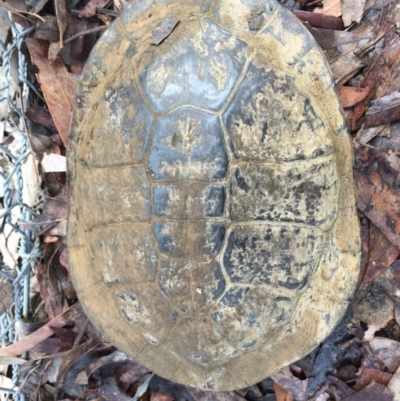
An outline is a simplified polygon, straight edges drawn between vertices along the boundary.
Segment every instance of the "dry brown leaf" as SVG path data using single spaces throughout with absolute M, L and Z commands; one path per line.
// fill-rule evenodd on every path
M 386 46 L 373 61 L 361 82 L 361 86 L 370 88 L 371 90 L 367 97 L 361 102 L 355 106 L 350 125 L 351 130 L 355 130 L 358 129 L 362 122 L 362 118 L 369 106 L 371 101 L 377 97 L 386 95 L 385 91 L 391 81 L 392 76 L 396 62 L 400 56 L 400 41 L 395 41 L 395 42 Z
M 305 11 L 293 11 L 293 13 L 298 19 L 302 21 L 307 22 L 313 27 L 338 30 L 343 30 L 344 28 L 343 22 L 341 18 Z
M 62 385 L 64 379 L 69 370 L 76 361 L 84 355 L 96 348 L 100 344 L 96 341 L 91 341 L 91 340 L 76 346 L 69 351 L 65 357 L 62 362 L 57 376 L 56 393 L 61 384 Z
M 62 50 L 63 46 L 63 38 L 68 22 L 68 12 L 65 4 L 66 0 L 54 0 L 54 1 L 56 12 L 57 21 L 60 33 L 59 46 Z
M 196 389 L 190 388 L 189 391 L 193 396 L 196 401 L 245 401 L 245 399 L 238 394 L 232 391 L 231 392 L 225 391 L 217 392 L 203 391 Z
M 357 197 L 357 205 L 365 214 L 397 248 L 400 248 L 400 218 L 399 214 L 400 206 L 400 195 L 380 178 L 378 173 L 374 171 L 363 172 L 355 170 L 354 175 L 356 183 Z
M 338 89 L 339 97 L 343 108 L 351 107 L 366 98 L 369 93 L 369 89 L 367 88 L 363 88 L 347 86 L 339 86 Z
M 393 397 L 393 401 L 400 401 L 400 367 L 393 376 L 388 385 L 388 388 L 391 393 Z
M 390 393 L 388 389 L 384 386 L 378 383 L 372 382 L 368 386 L 364 387 L 361 391 L 344 398 L 340 401 L 393 401 Z
M 40 84 L 50 112 L 65 146 L 67 139 L 67 135 L 69 128 L 71 119 L 75 96 L 77 88 L 77 84 L 68 72 L 60 57 L 57 57 L 54 63 L 50 64 L 47 57 L 49 43 L 32 38 L 27 38 L 25 42 L 27 45 L 33 62 L 39 70 L 37 77 Z
M 388 318 L 379 322 L 372 324 L 368 324 L 368 329 L 369 330 L 365 331 L 363 341 L 372 341 L 374 337 L 376 332 L 385 327 L 388 323 L 390 321 L 394 318 L 392 316 Z
M 90 0 L 87 4 L 84 9 L 79 12 L 79 16 L 88 18 L 94 16 L 96 13 L 97 9 L 100 9 L 105 7 L 110 0 Z
M 25 113 L 28 118 L 35 123 L 40 124 L 46 127 L 52 131 L 57 133 L 57 129 L 56 127 L 49 111 L 35 104 L 30 104 L 28 109 L 27 109 Z
M 277 401 L 294 401 L 294 397 L 288 392 L 281 387 L 275 382 L 274 381 L 274 386 L 275 394 Z
M 330 16 L 340 17 L 342 14 L 341 5 L 341 1 L 339 0 L 324 0 L 323 3 L 323 7 L 321 8 L 317 8 L 313 11 L 319 13 L 326 15 L 332 15 Z
M 33 333 L 23 338 L 15 343 L 4 348 L 0 349 L 0 356 L 17 356 L 29 351 L 34 347 L 54 334 L 54 330 L 51 328 L 60 328 L 66 325 L 70 321 L 65 315 L 68 313 L 69 309 L 60 315 L 56 317 Z
M 346 27 L 349 26 L 353 22 L 360 22 L 364 12 L 365 0 L 341 0 L 341 4 L 342 14 L 343 21 Z
M 370 228 L 369 260 L 361 282 L 359 286 L 371 281 L 385 271 L 392 264 L 399 254 L 400 250 L 389 241 L 386 237 L 375 225 L 371 223 Z
M 368 42 L 370 39 L 363 39 L 359 42 L 351 43 L 341 46 L 339 54 L 335 54 L 334 58 L 330 61 L 330 65 L 334 78 L 337 83 L 345 83 L 353 76 L 357 73 L 359 69 L 365 66 L 366 62 L 355 53 L 356 48 Z M 371 21 L 360 26 L 353 32 L 361 37 L 366 37 L 368 38 L 376 36 L 376 19 L 372 19 Z
M 387 338 L 381 337 L 374 337 L 369 343 L 375 354 L 385 365 L 389 370 L 394 373 L 399 368 L 400 364 L 400 343 L 396 341 Z
M 325 50 L 351 43 L 358 42 L 366 38 L 358 35 L 352 32 L 335 30 L 331 29 L 318 28 L 314 28 L 308 25 L 307 27 L 323 50 Z
M 362 145 L 365 145 L 376 136 L 383 136 L 390 137 L 390 126 L 389 124 L 385 124 L 380 126 L 368 128 L 360 127 L 362 128 L 358 131 L 355 139 Z
M 281 387 L 287 392 L 291 394 L 296 394 L 296 401 L 306 401 L 307 399 L 306 392 L 308 380 L 301 380 L 294 376 L 291 372 L 288 366 L 277 373 L 271 376 L 271 379 Z
M 387 386 L 391 379 L 393 375 L 389 373 L 381 371 L 377 369 L 367 368 L 361 365 L 360 371 L 359 369 L 357 383 L 355 389 L 358 391 L 369 384 L 369 383 L 374 382 Z
M 371 106 L 367 109 L 365 122 L 364 127 L 367 128 L 389 123 L 400 119 L 400 92 L 396 91 L 391 93 L 380 98 L 376 99 L 371 102 Z
M 54 243 L 58 242 L 59 238 L 57 236 L 45 235 L 43 239 L 43 242 L 46 244 Z
M 160 393 L 161 392 L 152 392 L 151 394 L 150 401 L 173 401 L 174 399 L 172 396 Z
M 46 173 L 51 172 L 65 172 L 66 170 L 66 157 L 64 156 L 52 153 L 50 154 L 45 154 L 41 162 L 43 168 Z
M 10 29 L 10 27 L 5 18 L 1 13 L 0 15 L 0 40 L 4 45 L 6 42 L 6 40 L 8 37 Z M 1 58 L 3 51 L 0 47 L 0 58 Z
M 21 358 L 8 356 L 1 356 L 0 359 L 0 365 L 13 365 L 11 364 L 17 365 L 21 365 L 27 363 L 27 360 Z

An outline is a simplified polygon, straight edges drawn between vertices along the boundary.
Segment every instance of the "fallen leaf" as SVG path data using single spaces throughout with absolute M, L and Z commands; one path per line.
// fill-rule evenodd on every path
M 245 398 L 234 392 L 222 391 L 217 392 L 203 391 L 197 389 L 189 388 L 190 393 L 191 393 L 196 401 L 245 401 Z
M 341 401 L 393 401 L 392 397 L 388 389 L 384 386 L 377 383 L 373 382 L 366 386 L 360 391 L 342 399 Z
M 371 101 L 377 97 L 386 95 L 385 91 L 387 86 L 391 80 L 393 69 L 393 67 L 400 56 L 400 41 L 397 40 L 393 43 L 387 45 L 372 62 L 364 76 L 360 84 L 361 87 L 370 88 L 370 91 L 367 97 L 361 102 L 356 105 L 350 123 L 350 129 L 353 131 L 357 130 L 362 125 L 362 118 L 369 106 Z
M 27 363 L 27 360 L 21 358 L 9 356 L 1 356 L 0 359 L 0 365 L 21 365 Z
M 41 162 L 43 168 L 45 172 L 65 172 L 66 170 L 66 157 L 61 155 L 53 154 L 45 154 Z
M 353 388 L 358 391 L 360 390 L 372 382 L 375 382 L 387 386 L 393 376 L 392 374 L 375 369 L 370 368 L 366 368 L 361 366 L 358 373 L 357 385 Z
M 306 401 L 308 397 L 306 395 L 308 380 L 301 380 L 294 376 L 291 372 L 289 367 L 286 367 L 275 374 L 271 376 L 272 380 L 285 390 L 287 392 L 291 394 L 296 394 L 296 401 Z
M 108 4 L 110 0 L 90 0 L 84 8 L 79 12 L 79 16 L 88 18 L 94 16 L 96 13 L 97 9 L 99 9 L 103 8 Z
M 5 400 L 9 399 L 9 393 L 7 392 L 1 391 L 1 388 L 6 389 L 8 389 L 16 391 L 18 390 L 18 387 L 13 383 L 12 379 L 3 375 L 0 375 L 0 395 L 1 397 L 4 393 L 5 395 L 6 396 L 2 398 L 2 401 Z
M 42 214 L 34 218 L 31 222 L 25 223 L 22 225 L 24 228 L 36 231 L 40 231 L 42 229 L 57 225 L 57 223 L 61 222 L 67 218 L 68 212 L 68 203 L 65 192 L 61 191 L 56 197 L 48 199 L 47 200 L 43 208 Z M 53 233 L 49 233 L 52 235 L 58 235 Z
M 151 381 L 150 380 L 149 386 L 152 391 L 157 391 L 171 396 L 175 399 L 178 400 L 197 401 L 190 392 L 192 389 L 180 384 L 170 381 L 159 376 L 155 375 Z
M 352 32 L 335 30 L 332 29 L 316 28 L 309 26 L 307 27 L 323 50 L 329 49 L 346 44 L 351 43 L 358 42 L 366 38 Z
M 294 397 L 288 392 L 282 388 L 275 382 L 274 381 L 274 386 L 275 394 L 277 401 L 294 401 Z
M 400 401 L 400 369 L 398 369 L 391 379 L 387 386 L 393 397 L 393 401 Z
M 345 83 L 359 71 L 359 70 L 367 65 L 366 60 L 362 59 L 355 51 L 357 47 L 364 44 L 370 40 L 368 39 L 363 39 L 358 42 L 343 45 L 339 48 L 330 61 L 330 65 L 336 84 Z M 360 36 L 369 38 L 375 36 L 376 32 L 376 24 L 377 18 L 373 19 L 357 28 L 357 29 L 352 32 Z M 361 86 L 366 87 L 366 84 Z
M 98 341 L 90 340 L 82 344 L 77 345 L 68 352 L 64 358 L 61 364 L 57 377 L 56 388 L 56 392 L 62 384 L 67 373 L 74 363 L 84 355 L 95 349 L 99 345 Z
M 58 314 L 62 311 L 62 299 L 63 299 L 57 275 L 55 273 L 54 269 L 50 268 L 50 265 L 57 252 L 54 248 L 58 245 L 53 246 L 55 247 L 46 247 L 46 258 L 48 261 L 46 265 L 42 263 L 38 263 L 36 267 L 36 276 L 39 286 L 40 294 L 44 302 L 46 311 L 49 317 L 52 318 Z M 48 249 L 53 250 L 48 252 Z
M 357 46 L 356 50 L 355 48 L 355 53 L 361 56 L 366 54 L 368 51 L 372 50 L 377 43 L 385 36 L 393 30 L 394 30 L 395 26 L 396 25 L 391 22 L 387 21 L 386 20 L 382 26 L 381 26 L 379 31 L 375 38 L 369 41 L 363 45 Z
M 344 28 L 343 22 L 341 18 L 336 17 L 332 16 L 328 16 L 321 14 L 317 14 L 312 12 L 304 11 L 293 11 L 293 13 L 300 21 L 307 22 L 313 27 L 330 29 L 339 30 L 343 30 Z
M 136 365 L 141 367 L 138 371 L 142 373 L 144 370 L 144 374 L 140 374 L 135 381 L 139 379 L 147 373 L 148 373 L 148 370 L 139 365 L 124 353 L 118 350 L 116 350 L 110 354 L 96 359 L 89 364 L 85 370 L 89 378 L 95 371 L 96 371 L 106 366 L 120 364 L 129 364 L 129 366 Z
M 81 371 L 77 376 L 74 382 L 74 384 L 81 385 L 88 385 L 88 376 L 86 372 L 85 371 Z
M 360 22 L 364 12 L 365 0 L 341 0 L 342 17 L 345 27 L 349 26 L 353 22 Z
M 390 316 L 390 317 L 386 319 L 376 323 L 370 324 L 368 324 L 368 328 L 366 332 L 365 330 L 363 341 L 372 341 L 375 335 L 375 333 L 383 328 L 392 320 L 392 316 Z
M 396 120 L 400 120 L 400 92 L 397 91 L 377 99 L 371 101 L 371 106 L 367 109 L 365 122 L 364 127 L 367 128 L 389 123 Z
M 63 38 L 65 30 L 67 26 L 68 20 L 68 12 L 65 4 L 66 0 L 54 0 L 55 7 L 57 20 L 58 25 L 60 33 L 59 46 L 62 50 L 63 47 Z
M 128 396 L 121 391 L 117 386 L 113 377 L 109 377 L 105 382 L 96 392 L 99 397 L 94 399 L 97 401 L 133 401 L 133 398 Z M 143 397 L 142 400 L 147 400 L 147 398 Z M 83 399 L 85 398 L 80 398 Z
M 28 109 L 26 111 L 26 116 L 32 121 L 37 124 L 43 125 L 44 126 L 54 132 L 57 132 L 57 129 L 51 116 L 51 115 L 48 110 L 35 104 L 30 104 Z
M 65 316 L 68 313 L 69 309 L 60 315 L 56 317 L 33 333 L 21 339 L 15 343 L 4 348 L 0 348 L 0 356 L 17 356 L 29 351 L 35 346 L 37 345 L 54 334 L 52 327 L 62 327 L 66 325 L 70 320 Z
M 361 128 L 357 133 L 355 140 L 359 142 L 361 145 L 365 145 L 374 138 L 379 135 L 379 136 L 383 136 L 390 137 L 390 127 L 389 123 L 384 125 L 377 126 L 375 127 L 367 128 L 361 127 Z
M 45 235 L 43 239 L 43 242 L 46 244 L 54 243 L 58 242 L 59 238 L 57 236 Z
M 0 16 L 0 41 L 4 44 L 6 44 L 6 41 L 8 37 L 10 29 L 10 27 L 7 21 L 3 15 L 1 13 Z M 2 56 L 3 50 L 4 49 L 0 48 L 0 59 Z
M 369 343 L 375 354 L 385 365 L 389 370 L 389 371 L 394 373 L 399 368 L 400 364 L 400 343 L 396 341 L 387 338 L 381 337 L 374 337 Z
M 322 4 L 323 4 L 323 8 L 317 8 L 313 11 L 316 13 L 319 13 L 332 16 L 339 17 L 342 15 L 341 5 L 341 1 L 339 0 L 324 0 Z
M 3 88 L 7 87 L 8 84 L 9 95 L 11 99 L 15 98 L 18 88 L 18 60 L 17 53 L 13 52 L 9 58 L 9 65 L 6 71 L 5 69 L 6 67 L 0 66 L 0 89 L 1 87 L 0 96 L 0 121 L 6 119 L 10 112 L 10 106 L 6 96 Z
M 65 146 L 67 140 L 67 136 L 70 124 L 76 91 L 77 89 L 77 84 L 68 72 L 60 57 L 57 57 L 54 63 L 50 64 L 47 57 L 48 47 L 48 43 L 32 38 L 26 38 L 25 42 L 27 45 L 33 62 L 39 70 L 37 77 L 40 84 L 50 112 Z
M 62 49 L 60 46 L 59 42 L 51 42 L 48 49 L 48 59 L 51 65 L 52 64 L 53 64 L 57 58 L 57 57 Z
M 371 223 L 370 228 L 369 260 L 360 285 L 364 284 L 371 281 L 378 276 L 392 264 L 399 254 L 400 250 L 390 242 L 384 234 Z
M 150 399 L 150 401 L 172 401 L 174 400 L 173 397 L 169 396 L 170 395 L 163 394 L 159 392 L 152 392 Z
M 63 220 L 59 222 L 53 227 L 52 227 L 47 231 L 49 235 L 53 235 L 55 236 L 62 237 L 66 238 L 67 234 L 67 220 Z
M 347 86 L 342 86 L 342 85 L 338 87 L 338 89 L 339 97 L 343 108 L 351 107 L 353 106 L 367 97 L 369 93 L 369 89 L 367 88 L 363 88 Z
M 355 170 L 354 175 L 356 183 L 357 201 L 357 205 L 362 212 L 375 224 L 394 246 L 400 249 L 400 195 L 382 180 L 378 173 L 372 170 L 365 172 Z

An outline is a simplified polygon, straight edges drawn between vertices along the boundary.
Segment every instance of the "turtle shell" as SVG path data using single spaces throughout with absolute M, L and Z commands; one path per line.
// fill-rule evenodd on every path
M 332 76 L 322 52 L 300 21 L 274 1 L 228 0 L 144 0 L 133 2 L 104 34 L 92 53 L 82 76 L 69 141 L 69 182 L 70 212 L 68 230 L 69 257 L 73 282 L 87 315 L 112 343 L 133 358 L 165 378 L 206 390 L 230 390 L 249 386 L 310 352 L 330 334 L 343 316 L 355 289 L 360 262 L 360 241 L 353 186 L 351 145 Z M 157 46 L 151 43 L 164 24 L 173 26 L 179 20 L 171 34 Z

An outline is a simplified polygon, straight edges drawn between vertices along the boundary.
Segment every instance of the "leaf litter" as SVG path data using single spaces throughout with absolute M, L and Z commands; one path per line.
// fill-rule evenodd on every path
M 288 0 L 282 1 L 304 24 L 324 50 L 331 66 L 353 139 L 355 160 L 354 173 L 362 232 L 363 256 L 359 286 L 350 315 L 332 337 L 306 357 L 254 386 L 233 392 L 209 393 L 179 385 L 157 376 L 109 344 L 87 319 L 76 297 L 69 275 L 66 235 L 67 210 L 65 160 L 65 149 L 78 78 L 90 52 L 98 38 L 124 6 L 127 1 L 79 0 L 55 0 L 51 8 L 49 0 L 12 1 L 0 4 L 21 24 L 37 23 L 36 33 L 25 41 L 33 64 L 31 78 L 35 76 L 46 101 L 36 97 L 24 112 L 30 123 L 30 140 L 36 156 L 27 167 L 27 180 L 32 183 L 30 192 L 26 194 L 30 204 L 40 204 L 43 186 L 46 195 L 42 213 L 25 227 L 39 233 L 43 240 L 43 261 L 34 267 L 35 275 L 32 279 L 31 297 L 32 313 L 30 321 L 19 321 L 17 327 L 21 338 L 16 344 L 0 349 L 0 365 L 21 364 L 22 376 L 20 384 L 30 399 L 89 400 L 126 400 L 161 401 L 183 400 L 220 401 L 307 401 L 373 401 L 400 400 L 400 256 L 400 123 L 399 118 L 400 56 L 399 34 L 400 8 L 394 1 L 352 0 Z M 1 232 L 0 251 L 9 264 L 18 257 L 17 242 L 12 240 L 12 232 Z M 160 43 L 174 27 L 176 22 L 167 22 L 154 35 L 154 44 Z M 7 121 L 9 111 L 0 103 L 0 125 Z M 0 22 L 0 39 L 5 41 L 9 33 Z M 6 368 L 0 374 L 5 386 L 10 386 Z M 3 146 L 12 144 L 7 133 Z M 7 171 L 7 159 L 2 159 L 2 168 Z M 11 308 L 10 302 L 4 301 L 4 308 Z M 17 86 L 12 91 L 17 97 Z M 7 287 L 0 283 L 0 290 Z

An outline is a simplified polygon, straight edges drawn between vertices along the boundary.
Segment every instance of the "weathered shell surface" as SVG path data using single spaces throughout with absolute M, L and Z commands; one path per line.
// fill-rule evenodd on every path
M 82 78 L 70 138 L 69 167 L 70 212 L 68 237 L 71 271 L 75 287 L 89 317 L 117 347 L 165 378 L 207 390 L 231 390 L 251 385 L 311 351 L 327 337 L 344 314 L 358 277 L 360 239 L 354 199 L 350 142 L 329 67 L 313 39 L 292 14 L 272 1 L 231 0 L 179 1 L 138 0 L 129 6 L 101 38 L 90 58 Z M 170 36 L 158 46 L 150 45 L 151 34 L 165 17 L 181 20 Z M 248 28 L 253 7 L 261 7 L 263 14 L 257 14 L 259 29 L 253 32 Z

